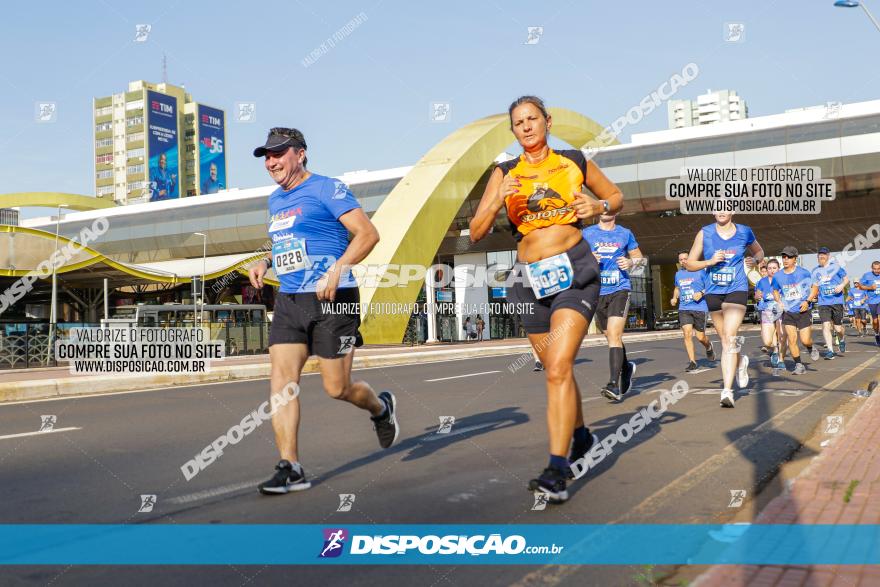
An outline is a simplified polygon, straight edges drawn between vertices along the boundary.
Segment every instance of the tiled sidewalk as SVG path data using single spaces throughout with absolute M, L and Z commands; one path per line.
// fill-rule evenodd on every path
M 781 524 L 880 524 L 880 397 L 879 393 L 866 399 L 864 404 L 831 442 L 796 479 L 789 492 L 772 500 L 758 516 L 756 523 Z M 880 566 L 821 565 L 813 566 L 753 566 L 716 565 L 698 578 L 691 587 L 739 586 L 772 587 L 817 587 L 834 586 L 857 587 L 880 586 Z M 847 502 L 845 498 L 853 481 L 858 481 Z

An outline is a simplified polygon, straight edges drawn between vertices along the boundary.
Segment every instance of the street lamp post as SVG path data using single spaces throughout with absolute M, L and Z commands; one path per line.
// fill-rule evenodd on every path
M 865 13 L 877 29 L 880 32 L 880 24 L 874 17 L 863 2 L 861 2 L 858 0 L 837 0 L 834 4 L 834 6 L 839 7 L 851 8 L 856 7 L 861 7 Z
M 50 324 L 47 354 L 47 363 L 51 359 L 54 349 L 54 343 L 57 320 L 57 283 L 56 266 L 58 246 L 58 242 L 60 229 L 61 209 L 69 206 L 66 204 L 58 204 L 57 211 L 56 226 L 54 248 L 52 259 L 51 305 L 50 310 Z
M 199 291 L 202 304 L 202 311 L 199 312 L 199 325 L 201 325 L 204 302 L 205 286 L 206 250 L 207 238 L 206 234 L 199 232 L 195 232 L 194 235 L 203 237 L 203 268 L 200 287 Z M 194 304 L 195 302 L 195 295 L 194 297 Z M 194 321 L 195 319 L 195 313 L 194 315 Z

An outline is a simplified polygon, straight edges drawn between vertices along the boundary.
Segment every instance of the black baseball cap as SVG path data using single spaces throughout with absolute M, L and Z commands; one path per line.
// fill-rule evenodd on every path
M 255 157 L 263 157 L 268 151 L 277 152 L 281 152 L 288 148 L 305 149 L 307 148 L 305 140 L 302 132 L 294 128 L 289 128 L 277 127 L 270 130 L 265 144 L 254 149 L 253 153 Z
M 820 247 L 818 250 L 818 254 L 829 254 L 830 252 L 829 248 L 825 247 Z
M 798 255 L 798 251 L 795 247 L 791 246 L 785 246 L 782 251 L 781 254 L 789 257 L 797 257 Z

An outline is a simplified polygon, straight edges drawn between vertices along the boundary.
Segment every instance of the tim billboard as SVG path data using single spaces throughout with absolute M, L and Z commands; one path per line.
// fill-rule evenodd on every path
M 224 112 L 220 110 L 204 105 L 198 105 L 199 167 L 200 194 L 212 194 L 227 188 L 225 161 L 225 137 Z
M 174 97 L 148 90 L 147 95 L 148 154 L 149 160 L 150 201 L 166 200 L 179 197 L 178 164 L 178 129 L 177 102 Z

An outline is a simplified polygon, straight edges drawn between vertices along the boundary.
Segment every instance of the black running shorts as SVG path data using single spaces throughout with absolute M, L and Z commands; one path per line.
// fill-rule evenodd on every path
M 522 321 L 526 334 L 542 334 L 550 331 L 550 319 L 553 312 L 562 308 L 574 309 L 583 315 L 588 323 L 592 320 L 598 303 L 600 284 L 598 262 L 594 256 L 588 243 L 583 240 L 566 252 L 571 262 L 573 273 L 573 285 L 568 289 L 538 300 L 529 284 L 525 265 L 518 260 L 514 267 L 513 282 L 510 292 L 510 302 L 523 305 Z
M 596 313 L 596 318 L 599 328 L 604 332 L 607 328 L 607 322 L 609 317 L 615 317 L 626 318 L 628 312 L 631 290 L 621 290 L 605 295 L 600 295 L 598 307 Z
M 835 325 L 842 325 L 842 321 L 844 312 L 842 304 L 833 304 L 829 305 L 819 305 L 818 310 L 821 322 L 831 321 Z
M 806 328 L 810 328 L 812 325 L 812 315 L 810 310 L 803 312 L 791 312 L 787 311 L 783 313 L 782 319 L 782 323 L 784 326 L 789 325 L 795 326 L 799 330 Z
M 707 312 L 688 310 L 684 310 L 679 312 L 679 321 L 681 326 L 688 324 L 692 324 L 694 329 L 700 332 L 704 332 L 707 320 Z
M 355 288 L 346 288 L 337 290 L 334 302 L 318 301 L 316 293 L 279 293 L 276 297 L 273 317 L 270 329 L 269 345 L 280 344 L 308 344 L 309 354 L 329 359 L 340 358 L 352 352 L 354 348 L 362 346 L 363 342 L 359 329 L 360 321 L 360 312 L 354 310 L 359 304 L 359 290 Z
M 746 308 L 748 297 L 748 291 L 737 291 L 724 294 L 706 294 L 705 297 L 709 312 L 721 311 L 723 303 L 734 304 L 740 305 Z

